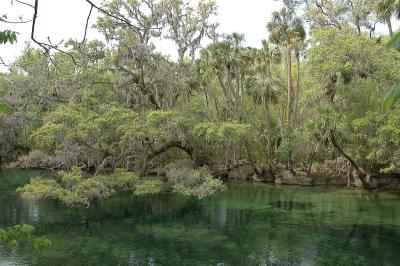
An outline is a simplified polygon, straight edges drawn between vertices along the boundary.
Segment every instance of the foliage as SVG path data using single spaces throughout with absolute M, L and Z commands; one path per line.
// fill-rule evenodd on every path
M 369 134 L 363 136 L 357 127 L 361 121 L 367 121 L 372 118 L 369 114 L 373 113 L 382 117 L 386 116 L 381 108 L 383 101 L 381 95 L 387 93 L 393 85 L 400 80 L 400 74 L 397 70 L 400 66 L 398 60 L 392 60 L 398 56 L 397 52 L 379 41 L 364 34 L 359 35 L 350 29 L 333 29 L 314 29 L 311 42 L 313 46 L 308 52 L 311 77 L 315 84 L 309 87 L 309 103 L 316 103 L 317 98 L 324 99 L 317 104 L 326 108 L 317 108 L 318 113 L 322 116 L 318 119 L 325 124 L 321 127 L 320 135 L 327 136 L 326 140 L 331 141 L 332 134 L 341 140 L 339 144 L 343 149 L 338 153 L 344 153 L 353 158 L 357 158 L 357 164 L 370 172 L 378 172 L 382 167 L 381 163 L 389 163 L 380 161 L 370 155 L 373 150 L 375 133 L 379 132 L 380 125 L 376 122 L 367 126 L 374 126 L 368 130 Z M 382 146 L 389 151 L 388 146 Z
M 360 138 L 364 139 L 364 142 L 368 144 L 368 153 L 366 157 L 368 159 L 379 164 L 381 172 L 391 172 L 400 169 L 400 131 L 398 125 L 400 121 L 400 112 L 398 107 L 394 110 L 387 115 L 386 115 L 375 112 L 368 112 L 365 117 L 354 121 L 357 130 Z
M 18 168 L 31 169 L 35 168 L 46 169 L 53 167 L 54 165 L 58 165 L 58 163 L 53 159 L 56 159 L 52 157 L 40 150 L 31 150 L 27 155 L 23 155 L 19 157 L 16 161 L 12 162 L 10 165 L 11 168 Z
M 0 114 L 6 114 L 7 112 L 7 105 L 4 103 L 0 102 Z
M 202 138 L 208 142 L 221 143 L 228 139 L 240 142 L 248 138 L 251 139 L 251 132 L 250 125 L 246 124 L 243 124 L 235 122 L 224 122 L 220 123 L 210 122 L 204 122 L 196 125 L 193 129 L 193 135 L 198 138 Z
M 160 193 L 162 192 L 165 185 L 161 180 L 144 180 L 142 183 L 137 185 L 134 192 L 134 195 L 137 196 L 155 195 Z
M 112 175 L 103 175 L 85 178 L 81 169 L 74 167 L 71 172 L 59 171 L 58 176 L 62 179 L 58 182 L 54 179 L 40 177 L 38 178 L 31 179 L 29 183 L 22 187 L 17 189 L 22 198 L 31 200 L 48 199 L 53 199 L 58 200 L 68 206 L 84 206 L 88 207 L 94 201 L 110 197 L 120 190 L 133 190 L 138 180 L 137 176 L 123 169 L 117 169 Z
M 0 243 L 4 243 L 14 247 L 19 245 L 23 242 L 30 241 L 34 249 L 40 251 L 50 247 L 53 244 L 50 240 L 43 237 L 34 238 L 33 233 L 35 229 L 33 226 L 25 224 L 21 225 L 16 225 L 12 227 L 9 227 L 5 229 L 0 229 Z
M 396 84 L 398 85 L 395 85 L 386 97 L 385 101 L 384 102 L 384 106 L 387 108 L 394 106 L 394 105 L 400 98 L 400 84 Z
M 206 197 L 224 189 L 225 187 L 220 179 L 214 179 L 208 168 L 204 167 L 194 169 L 189 166 L 185 166 L 179 163 L 177 164 L 172 164 L 168 166 L 167 178 L 169 182 L 171 182 L 174 191 L 181 194 L 188 196 L 192 196 L 200 199 Z
M 0 31 L 0 44 L 10 43 L 12 44 L 16 42 L 17 40 L 17 32 L 10 30 L 3 30 L 5 31 Z
M 384 102 L 384 106 L 388 108 L 388 107 L 392 107 L 395 103 L 400 97 L 400 84 L 396 84 L 398 85 L 395 85 L 386 97 L 385 101 Z M 398 32 L 397 32 L 395 36 L 390 40 L 389 45 L 389 46 L 393 46 L 396 49 L 400 51 L 400 31 Z
M 59 171 L 57 179 L 53 178 L 38 177 L 31 179 L 29 183 L 17 189 L 22 198 L 29 200 L 52 199 L 57 200 L 70 207 L 89 207 L 93 202 L 110 197 L 119 191 L 129 191 L 136 196 L 154 195 L 163 192 L 166 184 L 161 180 L 147 179 L 140 178 L 124 169 L 116 169 L 112 174 L 89 177 L 85 177 L 84 172 L 79 168 L 75 167 L 69 172 Z M 205 166 L 197 170 L 189 167 L 182 167 L 177 164 L 170 164 L 168 174 L 168 179 L 171 183 L 175 192 L 181 193 L 188 196 L 194 196 L 198 198 L 202 198 L 213 194 L 225 188 L 221 180 L 214 179 L 209 171 Z

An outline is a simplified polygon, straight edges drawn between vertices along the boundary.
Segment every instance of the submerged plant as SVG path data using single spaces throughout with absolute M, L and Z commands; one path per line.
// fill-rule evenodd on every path
M 35 229 L 32 225 L 23 224 L 25 225 L 16 225 L 12 227 L 9 227 L 5 229 L 0 229 L 0 243 L 4 243 L 13 247 L 19 246 L 21 242 L 31 241 L 32 246 L 36 250 L 42 250 L 51 246 L 52 242 L 44 237 L 40 237 L 36 238 L 33 237 L 33 233 Z

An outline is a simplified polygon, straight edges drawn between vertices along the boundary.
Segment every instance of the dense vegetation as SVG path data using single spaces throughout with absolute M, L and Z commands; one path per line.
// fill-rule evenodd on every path
M 86 205 L 94 198 L 106 196 L 118 188 L 128 187 L 138 195 L 161 191 L 159 184 L 153 180 L 144 185 L 138 176 L 154 173 L 155 169 L 165 169 L 167 178 L 177 192 L 202 197 L 222 188 L 210 175 L 248 165 L 256 178 L 273 180 L 285 171 L 293 177 L 307 178 L 320 171 L 344 169 L 354 178 L 356 185 L 367 187 L 370 175 L 398 174 L 400 169 L 400 109 L 395 100 L 399 95 L 400 70 L 399 37 L 392 28 L 392 21 L 400 17 L 400 2 L 395 0 L 285 1 L 282 9 L 274 13 L 267 25 L 261 48 L 246 47 L 241 33 L 219 34 L 216 20 L 217 4 L 210 0 L 202 0 L 195 6 L 180 0 L 111 0 L 101 6 L 106 11 L 97 20 L 95 28 L 104 35 L 106 43 L 96 40 L 84 42 L 73 40 L 67 42 L 63 51 L 45 52 L 28 45 L 21 55 L 0 78 L 0 162 L 16 167 L 33 168 L 47 168 L 63 170 L 60 180 L 35 179 L 20 191 L 27 197 L 52 197 L 70 204 Z M 179 57 L 175 61 L 160 53 L 155 44 L 162 39 L 173 40 Z M 387 25 L 389 36 L 381 35 L 375 28 L 382 23 Z M 93 180 L 83 178 L 78 169 L 96 173 Z M 102 175 L 116 170 L 115 177 Z M 334 162 L 337 169 L 328 169 Z M 190 162 L 176 168 L 183 161 Z M 385 97 L 391 92 L 385 104 Z

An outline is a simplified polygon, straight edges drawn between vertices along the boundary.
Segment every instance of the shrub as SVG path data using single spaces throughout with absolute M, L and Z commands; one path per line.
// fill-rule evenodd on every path
M 225 187 L 222 182 L 223 181 L 213 178 L 213 177 L 210 171 L 207 167 L 203 167 L 196 169 L 189 166 L 185 163 L 180 162 L 176 164 L 172 164 L 168 166 L 167 177 L 168 181 L 171 182 L 174 191 L 181 194 L 188 196 L 193 196 L 200 199 L 214 194 L 219 191 L 222 191 Z

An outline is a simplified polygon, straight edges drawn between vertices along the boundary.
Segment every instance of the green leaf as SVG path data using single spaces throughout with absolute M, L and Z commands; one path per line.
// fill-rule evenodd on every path
M 4 30 L 6 31 L 0 31 L 0 44 L 4 44 L 9 43 L 13 44 L 14 43 L 17 41 L 17 32 L 9 30 Z
M 395 85 L 386 97 L 384 102 L 384 106 L 385 108 L 389 108 L 393 106 L 400 97 L 400 84 Z
M 42 251 L 47 248 L 51 247 L 52 243 L 50 240 L 43 237 L 41 237 L 39 238 L 33 239 L 33 245 L 34 249 L 38 251 Z
M 397 32 L 389 42 L 388 45 L 395 48 L 395 49 L 400 50 L 400 31 L 398 32 Z
M 4 103 L 0 102 L 0 114 L 6 114 L 7 112 L 7 105 Z

